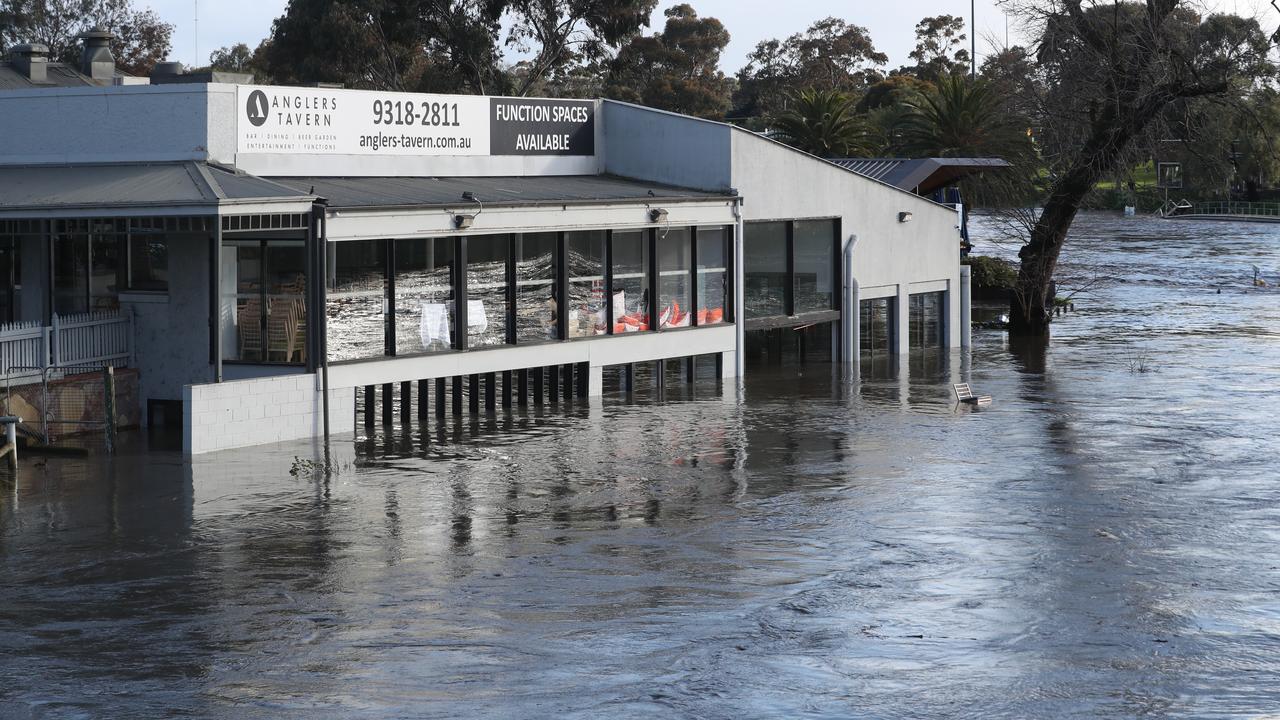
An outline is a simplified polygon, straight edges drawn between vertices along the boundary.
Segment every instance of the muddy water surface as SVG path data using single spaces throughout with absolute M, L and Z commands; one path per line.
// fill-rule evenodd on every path
M 1251 288 L 1252 264 L 1275 286 L 1280 268 L 1280 225 L 1189 224 L 1089 215 L 1078 222 L 1063 272 L 1088 288 L 1044 352 L 1009 346 L 1002 333 L 978 332 L 972 357 L 952 357 L 935 369 L 845 384 L 826 365 L 755 370 L 740 396 L 700 385 L 690 397 L 520 413 L 443 428 L 397 428 L 338 443 L 339 472 L 328 479 L 288 474 L 305 444 L 183 462 L 172 454 L 125 454 L 110 462 L 27 458 L 0 501 L 0 695 L 1 717 L 559 718 L 1245 717 L 1276 712 L 1280 703 L 1280 292 Z M 997 399 L 981 413 L 954 409 L 948 383 L 964 379 Z

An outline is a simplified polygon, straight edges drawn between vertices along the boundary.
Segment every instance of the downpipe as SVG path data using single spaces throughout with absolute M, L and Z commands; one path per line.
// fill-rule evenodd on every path
M 854 274 L 853 254 L 859 239 L 856 234 L 852 234 L 847 238 L 842 251 L 843 297 L 840 357 L 846 369 L 846 379 L 856 380 L 860 365 L 860 352 L 859 341 L 860 327 L 859 298 L 859 286 Z
M 734 254 L 734 314 L 736 323 L 735 342 L 735 385 L 741 389 L 745 372 L 745 291 L 744 287 L 745 273 L 744 239 L 745 223 L 741 208 L 743 198 L 737 197 L 733 203 L 732 210 L 735 221 Z

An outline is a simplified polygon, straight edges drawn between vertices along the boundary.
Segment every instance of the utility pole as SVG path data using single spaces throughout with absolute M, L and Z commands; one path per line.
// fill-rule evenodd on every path
M 193 51 L 194 55 L 192 68 L 200 67 L 198 41 L 198 25 L 199 19 L 198 4 L 198 0 L 194 0 L 193 35 Z
M 971 79 L 976 79 L 976 0 L 971 0 Z

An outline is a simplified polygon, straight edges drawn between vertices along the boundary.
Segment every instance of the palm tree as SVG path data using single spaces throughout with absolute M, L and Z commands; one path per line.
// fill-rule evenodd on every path
M 1033 154 L 1033 147 L 1027 135 L 1027 123 L 1008 113 L 1003 100 L 986 80 L 973 80 L 964 75 L 954 74 L 940 78 L 935 89 L 919 95 L 905 103 L 906 109 L 898 133 L 901 149 L 913 157 L 1000 157 L 1011 162 L 1027 159 Z
M 866 121 L 856 112 L 856 100 L 845 93 L 835 90 L 804 89 L 790 98 L 789 108 L 770 120 L 774 137 L 798 149 L 823 158 L 858 156 L 870 151 Z

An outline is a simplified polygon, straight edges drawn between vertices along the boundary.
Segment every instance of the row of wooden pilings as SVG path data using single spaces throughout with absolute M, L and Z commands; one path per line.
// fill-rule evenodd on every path
M 363 421 L 366 426 L 376 426 L 380 411 L 382 425 L 395 423 L 397 384 L 401 422 L 410 422 L 414 417 L 425 421 L 433 414 L 438 418 L 464 415 L 464 405 L 470 414 L 493 413 L 500 408 L 554 405 L 590 395 L 590 369 L 588 363 L 567 364 L 429 379 L 423 379 L 364 386 Z M 653 376 L 656 392 L 664 392 L 668 365 L 674 362 L 684 363 L 685 379 L 689 384 L 695 380 L 698 364 L 696 357 L 653 361 Z M 636 363 L 621 365 L 621 390 L 630 394 L 635 389 Z M 716 379 L 722 376 L 722 356 L 717 354 L 714 358 Z

